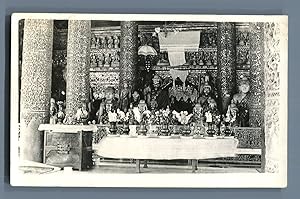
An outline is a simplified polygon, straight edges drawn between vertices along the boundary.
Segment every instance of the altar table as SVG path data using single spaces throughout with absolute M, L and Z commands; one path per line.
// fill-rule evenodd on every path
M 93 146 L 95 153 L 101 157 L 121 159 L 137 159 L 137 172 L 140 172 L 140 160 L 145 160 L 149 159 L 156 160 L 166 160 L 183 159 L 192 160 L 194 172 L 196 160 L 201 159 L 228 157 L 234 157 L 236 154 L 238 144 L 238 140 L 232 137 L 224 138 L 210 137 L 208 138 L 194 139 L 190 137 L 173 138 L 161 136 L 162 137 L 151 138 L 144 136 L 138 137 L 105 137 L 98 144 Z

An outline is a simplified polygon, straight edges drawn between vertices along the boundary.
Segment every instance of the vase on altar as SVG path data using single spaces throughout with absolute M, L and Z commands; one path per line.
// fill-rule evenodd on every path
M 229 128 L 230 123 L 229 122 L 225 122 L 225 127 L 224 132 L 225 136 L 231 136 L 232 134 L 230 127 Z
M 138 132 L 139 135 L 144 135 L 145 136 L 147 132 L 147 129 L 145 124 L 141 124 L 139 129 Z
M 136 127 L 138 126 L 134 125 L 129 125 L 129 135 L 132 136 L 136 136 L 137 134 Z
M 123 123 L 122 134 L 124 135 L 128 135 L 130 130 L 129 125 L 129 124 L 125 122 Z
M 169 129 L 167 124 L 163 124 L 161 125 L 160 134 L 164 136 L 168 136 L 169 134 Z
M 182 130 L 182 135 L 185 136 L 189 136 L 191 132 L 190 126 L 186 124 L 184 124 Z
M 109 130 L 112 135 L 115 135 L 117 133 L 117 129 L 116 122 L 110 122 L 110 126 Z
M 207 133 L 209 137 L 213 137 L 215 133 L 215 131 L 213 127 L 212 122 L 209 122 L 207 123 L 208 125 Z

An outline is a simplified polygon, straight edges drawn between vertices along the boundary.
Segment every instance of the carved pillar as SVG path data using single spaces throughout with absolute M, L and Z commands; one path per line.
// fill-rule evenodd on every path
M 123 85 L 126 81 L 130 87 L 134 89 L 135 88 L 136 78 L 137 59 L 138 57 L 137 50 L 138 52 L 138 27 L 136 22 L 130 21 L 122 21 L 121 24 L 121 31 L 120 46 L 121 50 L 120 55 L 120 90 L 124 89 L 123 88 Z
M 218 75 L 219 79 L 218 84 L 219 95 L 221 99 L 221 104 L 222 112 L 225 113 L 230 102 L 231 96 L 235 93 L 236 75 L 236 46 L 235 41 L 236 43 L 235 25 L 234 23 L 224 22 L 226 23 L 220 22 L 222 23 L 218 23 L 217 36 L 217 47 L 218 71 Z
M 89 85 L 90 87 L 89 79 L 90 57 L 90 50 L 91 28 L 91 21 L 77 20 L 70 20 L 68 23 L 68 32 L 67 55 L 67 63 L 66 98 L 66 114 L 74 114 L 82 102 L 83 101 L 89 101 Z
M 249 51 L 250 55 L 250 72 L 249 76 L 250 80 L 250 92 L 249 90 L 250 95 L 251 103 L 249 103 L 249 125 L 252 127 L 262 127 L 264 118 L 264 40 L 263 23 L 249 23 L 250 41 L 250 47 Z
M 264 127 L 264 109 L 265 105 L 264 100 L 265 100 L 264 95 L 264 30 L 262 21 L 257 23 L 249 23 L 250 41 L 250 47 L 249 51 L 250 55 L 250 70 L 249 74 L 250 84 L 250 89 L 249 94 L 250 92 L 249 115 L 249 123 L 250 127 Z M 265 170 L 265 161 L 266 163 L 265 154 L 265 135 L 264 128 L 262 128 L 262 137 L 263 141 L 262 148 L 262 153 L 261 157 L 262 161 L 261 166 L 263 173 Z
M 53 31 L 53 20 L 27 19 L 26 18 L 24 26 L 23 53 L 22 60 L 21 93 L 20 120 L 21 124 L 20 141 L 20 155 L 21 159 L 34 161 L 38 162 L 42 162 L 43 152 L 43 134 L 37 130 L 41 123 L 49 123 L 49 112 L 51 92 L 52 61 Z

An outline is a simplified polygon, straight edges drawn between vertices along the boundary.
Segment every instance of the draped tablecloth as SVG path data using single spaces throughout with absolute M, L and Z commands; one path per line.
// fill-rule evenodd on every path
M 214 138 L 195 139 L 189 138 L 157 138 L 139 137 L 135 138 L 125 137 L 105 137 L 97 144 L 93 146 L 94 150 L 96 154 L 102 157 L 109 158 L 140 159 L 155 159 L 160 160 L 183 159 L 204 159 L 226 157 L 234 157 L 236 153 L 238 142 L 238 140 L 234 138 L 222 138 L 224 139 Z

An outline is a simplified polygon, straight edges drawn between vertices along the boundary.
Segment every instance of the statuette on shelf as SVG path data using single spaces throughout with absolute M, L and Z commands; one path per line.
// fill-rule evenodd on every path
M 56 103 L 54 98 L 51 98 L 50 101 L 50 124 L 56 124 L 57 122 L 57 110 L 58 112 L 57 108 Z
M 65 116 L 65 114 L 63 108 L 63 103 L 64 102 L 60 101 L 58 103 L 57 101 L 58 107 L 57 118 L 57 122 L 58 124 L 62 124 L 64 120 Z
M 236 106 L 238 110 L 238 117 L 237 119 L 240 127 L 248 127 L 249 125 L 249 105 L 250 101 L 249 100 L 249 96 L 248 91 L 249 93 L 250 85 L 249 81 L 246 77 L 242 77 L 242 78 L 239 83 L 239 92 L 233 96 L 232 104 L 233 102 Z
M 114 48 L 117 48 L 115 49 L 119 48 L 119 45 L 120 41 L 118 36 L 116 34 L 114 37 Z

